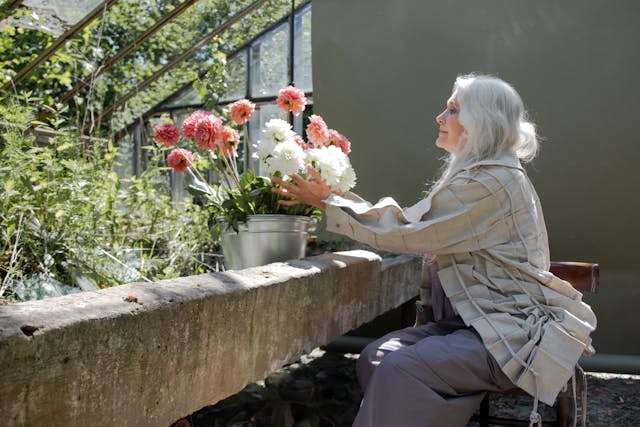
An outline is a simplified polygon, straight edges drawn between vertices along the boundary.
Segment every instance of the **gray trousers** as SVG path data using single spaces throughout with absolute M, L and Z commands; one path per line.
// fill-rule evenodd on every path
M 445 427 L 465 426 L 480 404 L 487 391 L 498 391 L 513 388 L 513 384 L 502 372 L 497 363 L 489 354 L 475 331 L 465 326 L 459 318 L 455 318 L 392 332 L 367 346 L 360 355 L 357 365 L 358 378 L 365 395 L 353 425 L 357 427 L 410 427 L 414 426 Z

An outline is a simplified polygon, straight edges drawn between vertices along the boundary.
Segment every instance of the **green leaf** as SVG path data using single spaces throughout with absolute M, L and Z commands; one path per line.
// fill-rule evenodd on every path
M 66 142 L 56 147 L 56 151 L 58 152 L 62 152 L 74 147 L 75 145 L 75 143 L 71 142 Z

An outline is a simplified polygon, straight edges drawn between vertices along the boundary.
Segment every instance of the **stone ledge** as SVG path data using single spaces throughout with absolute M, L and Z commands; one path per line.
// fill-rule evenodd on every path
M 382 260 L 378 255 L 365 251 L 348 251 L 236 271 L 186 277 L 154 283 L 135 283 L 102 290 L 0 307 L 0 412 L 5 425 L 165 425 L 237 392 L 247 384 L 265 377 L 268 373 L 418 295 L 420 264 L 417 259 L 405 256 Z

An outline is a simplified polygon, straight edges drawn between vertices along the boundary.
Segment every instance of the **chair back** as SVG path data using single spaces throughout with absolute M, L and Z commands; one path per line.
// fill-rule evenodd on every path
M 599 265 L 594 263 L 572 262 L 552 262 L 550 270 L 553 274 L 562 279 L 567 281 L 572 284 L 574 288 L 583 293 L 596 293 L 599 288 Z

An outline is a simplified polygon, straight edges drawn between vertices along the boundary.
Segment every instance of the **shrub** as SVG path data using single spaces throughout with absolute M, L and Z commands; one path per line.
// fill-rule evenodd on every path
M 106 287 L 134 280 L 156 280 L 206 271 L 204 254 L 215 250 L 215 244 L 207 225 L 209 214 L 206 209 L 189 202 L 184 203 L 181 209 L 175 209 L 170 198 L 161 149 L 155 150 L 156 158 L 141 176 L 123 179 L 114 172 L 117 159 L 117 149 L 109 140 L 81 138 L 77 131 L 61 129 L 47 142 L 38 143 L 30 128 L 33 122 L 33 110 L 15 99 L 0 103 L 0 240 L 0 298 L 21 299 L 39 292 L 21 292 L 27 282 L 31 287 L 48 280 L 64 285 Z

